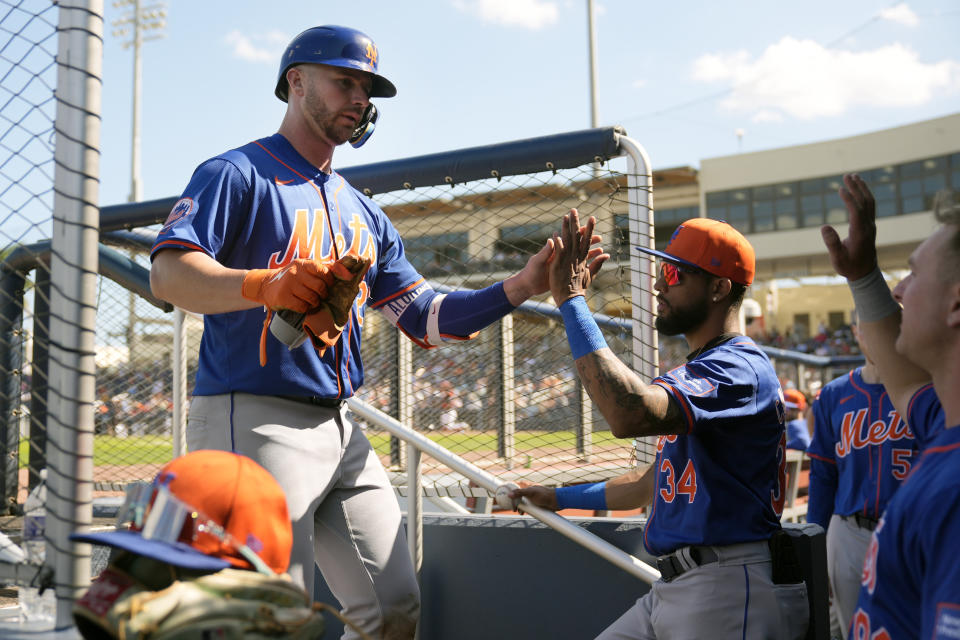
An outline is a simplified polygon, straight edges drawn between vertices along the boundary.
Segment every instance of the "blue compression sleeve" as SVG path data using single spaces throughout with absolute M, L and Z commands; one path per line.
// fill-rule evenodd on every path
M 499 282 L 483 289 L 472 291 L 454 291 L 446 295 L 441 306 L 441 312 L 438 320 L 441 333 L 456 336 L 467 336 L 482 329 L 513 311 L 515 307 L 509 301 L 503 289 L 503 283 Z
M 555 493 L 558 506 L 558 510 L 572 508 L 600 510 L 607 510 L 605 493 L 606 481 L 597 483 L 576 485 L 556 488 Z
M 594 320 L 583 296 L 578 295 L 564 302 L 559 308 L 564 321 L 566 332 L 573 356 L 575 360 L 583 356 L 603 348 L 607 346 L 599 327 Z

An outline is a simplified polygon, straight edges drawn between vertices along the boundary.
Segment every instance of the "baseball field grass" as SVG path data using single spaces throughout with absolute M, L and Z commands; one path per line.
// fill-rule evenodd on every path
M 149 435 L 121 437 L 97 434 L 94 438 L 94 465 L 163 464 L 172 458 L 172 437 Z M 466 453 L 492 452 L 497 450 L 497 434 L 493 432 L 466 431 L 450 433 L 425 433 L 426 436 L 458 455 Z M 520 431 L 515 434 L 515 450 L 521 452 L 548 449 L 560 449 L 575 450 L 576 438 L 573 431 Z M 624 441 L 616 438 L 608 431 L 599 431 L 592 434 L 592 444 L 597 447 L 624 446 Z M 368 437 L 375 450 L 382 454 L 389 452 L 390 435 L 386 432 L 368 432 Z M 20 468 L 25 467 L 29 462 L 29 447 L 26 440 L 20 440 Z
M 456 454 L 485 451 L 495 451 L 497 447 L 497 434 L 489 431 L 465 431 L 450 433 L 424 433 L 427 437 Z M 529 451 L 547 449 L 566 449 L 574 452 L 576 445 L 576 434 L 571 431 L 524 431 L 515 432 L 514 445 L 516 451 Z M 601 431 L 592 433 L 592 444 L 599 447 L 608 446 L 624 446 L 624 441 L 613 436 L 610 431 Z M 389 451 L 390 434 L 385 432 L 367 433 L 372 446 L 379 454 Z

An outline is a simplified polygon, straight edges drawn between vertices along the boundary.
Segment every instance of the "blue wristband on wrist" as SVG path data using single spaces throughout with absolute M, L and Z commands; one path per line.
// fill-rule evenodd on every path
M 605 340 L 589 309 L 583 296 L 578 295 L 564 302 L 559 309 L 563 318 L 568 341 L 575 360 L 583 356 L 603 348 L 607 347 Z
M 556 488 L 555 493 L 559 510 L 573 508 L 599 510 L 607 510 L 605 493 L 606 481 L 597 483 L 576 485 Z

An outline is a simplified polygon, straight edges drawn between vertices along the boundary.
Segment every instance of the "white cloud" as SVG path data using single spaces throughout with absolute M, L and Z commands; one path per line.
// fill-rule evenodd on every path
M 557 3 L 547 0 L 453 0 L 453 6 L 458 9 L 475 15 L 485 22 L 511 27 L 519 27 L 532 30 L 537 30 L 556 23 L 559 16 Z
M 948 59 L 933 63 L 923 63 L 912 49 L 900 44 L 893 44 L 869 51 L 855 52 L 837 49 L 828 49 L 813 41 L 785 37 L 755 58 L 745 51 L 706 54 L 694 61 L 693 78 L 705 82 L 723 82 L 731 85 L 732 92 L 719 103 L 729 111 L 754 113 L 754 121 L 771 121 L 779 114 L 801 119 L 840 115 L 854 107 L 862 105 L 886 107 L 919 106 L 931 100 L 936 93 L 960 90 L 960 62 Z
M 287 35 L 278 31 L 272 31 L 260 34 L 245 34 L 237 30 L 233 30 L 224 37 L 224 42 L 231 46 L 233 55 L 242 60 L 254 62 L 265 62 L 274 63 L 279 60 L 289 40 Z
M 753 114 L 752 121 L 756 123 L 773 123 L 782 122 L 784 119 L 782 112 L 772 109 L 760 109 Z
M 905 25 L 911 27 L 915 26 L 919 23 L 919 19 L 907 3 L 903 2 L 894 6 L 882 9 L 879 13 L 880 18 Z
M 632 83 L 633 88 L 637 88 L 638 89 L 646 87 L 648 83 L 646 79 L 635 79 Z

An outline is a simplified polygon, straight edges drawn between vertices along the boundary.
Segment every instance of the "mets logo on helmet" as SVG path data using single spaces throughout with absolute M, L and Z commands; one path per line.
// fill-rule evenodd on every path
M 377 68 L 378 60 L 378 52 L 376 47 L 372 42 L 368 42 L 366 48 L 365 54 L 371 66 L 375 69 Z

